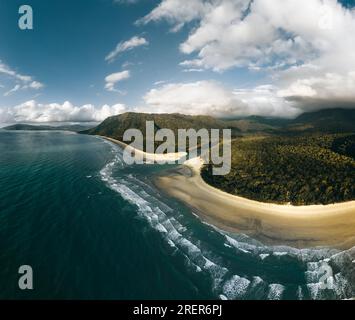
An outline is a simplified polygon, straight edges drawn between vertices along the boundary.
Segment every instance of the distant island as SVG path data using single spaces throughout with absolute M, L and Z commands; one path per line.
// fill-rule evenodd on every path
M 327 109 L 319 111 L 305 113 L 294 119 L 284 119 L 260 117 L 248 117 L 241 119 L 219 119 L 208 116 L 193 116 L 178 114 L 148 114 L 131 112 L 108 118 L 96 127 L 79 133 L 103 136 L 122 141 L 124 131 L 131 128 L 140 129 L 144 134 L 146 120 L 154 121 L 157 130 L 161 128 L 168 128 L 175 132 L 179 129 L 219 129 L 228 128 L 232 129 L 233 138 L 232 147 L 232 170 L 227 176 L 213 176 L 211 172 L 212 166 L 208 165 L 203 166 L 201 173 L 202 178 L 209 184 L 229 193 L 257 201 L 281 204 L 304 205 L 336 203 L 355 200 L 355 110 L 347 109 Z
M 77 132 L 81 131 L 86 130 L 92 127 L 91 125 L 83 125 L 79 124 L 67 125 L 54 126 L 46 125 L 40 125 L 20 124 L 16 124 L 1 128 L 4 130 L 15 131 L 19 130 L 34 131 L 68 131 Z

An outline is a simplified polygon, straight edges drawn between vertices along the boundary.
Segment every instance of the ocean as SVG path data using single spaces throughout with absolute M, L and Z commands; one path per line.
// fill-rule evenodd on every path
M 146 165 L 126 165 L 122 159 L 122 152 L 119 147 L 101 138 L 66 132 L 34 132 L 0 130 L 0 299 L 343 299 L 355 296 L 355 276 L 354 249 L 342 252 L 329 248 L 297 249 L 285 246 L 267 246 L 242 234 L 232 234 L 224 232 L 200 220 L 192 210 L 177 200 L 168 197 L 154 187 L 152 179 L 170 166 Z M 20 290 L 18 284 L 20 276 L 18 270 L 21 265 L 30 265 L 33 270 L 33 290 Z M 330 270 L 332 278 L 324 281 L 324 270 Z

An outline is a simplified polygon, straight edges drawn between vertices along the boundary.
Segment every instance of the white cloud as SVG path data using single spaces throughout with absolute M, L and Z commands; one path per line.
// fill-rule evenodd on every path
M 44 86 L 43 84 L 37 81 L 34 81 L 32 77 L 27 75 L 23 75 L 19 73 L 18 73 L 5 64 L 0 60 L 0 75 L 2 74 L 9 77 L 17 83 L 13 86 L 13 88 L 4 93 L 4 96 L 7 96 L 17 91 L 24 89 L 32 89 L 37 90 L 43 88 Z
M 165 80 L 162 80 L 154 82 L 154 85 L 157 86 L 161 85 L 167 82 Z
M 32 81 L 28 86 L 29 88 L 38 90 L 39 89 L 43 88 L 44 86 L 43 84 L 37 81 Z
M 355 25 L 355 17 L 354 12 L 341 6 L 336 0 L 302 0 L 302 5 L 293 0 L 255 0 L 251 2 L 243 0 L 221 0 L 203 1 L 194 1 L 204 8 L 199 14 L 189 6 L 183 7 L 187 12 L 176 10 L 174 14 L 175 19 L 184 19 L 191 15 L 199 21 L 199 26 L 192 31 L 187 39 L 181 45 L 181 51 L 187 54 L 197 53 L 196 60 L 190 61 L 217 70 L 223 70 L 233 67 L 249 66 L 255 64 L 262 66 L 271 64 L 276 60 L 278 64 L 281 60 L 287 64 L 293 64 L 297 61 L 310 60 L 334 50 L 344 49 L 350 45 L 342 40 L 349 40 L 353 44 L 352 31 Z M 162 9 L 167 6 L 171 6 L 177 1 L 165 0 L 148 15 L 171 22 L 171 12 Z M 336 48 L 332 45 L 336 43 Z
M 106 83 L 105 88 L 108 91 L 117 91 L 119 90 L 115 89 L 115 85 L 116 83 L 127 79 L 130 78 L 130 72 L 129 70 L 125 70 L 125 71 L 114 73 L 113 73 L 109 75 L 105 78 Z
M 3 96 L 7 97 L 8 96 L 19 90 L 21 87 L 21 86 L 17 84 L 18 85 L 16 85 L 11 89 L 3 94 Z
M 127 61 L 122 64 L 122 68 L 126 68 L 130 67 L 134 65 L 134 63 L 129 61 Z
M 200 19 L 207 13 L 210 8 L 210 4 L 209 1 L 197 0 L 192 0 L 181 2 L 181 0 L 164 0 L 151 12 L 147 15 L 141 19 L 136 22 L 139 24 L 145 24 L 154 21 L 166 20 L 170 23 L 174 25 L 172 29 L 175 32 L 181 29 L 185 24 L 190 22 L 196 19 Z
M 128 51 L 140 46 L 146 45 L 150 44 L 149 43 L 146 39 L 142 37 L 135 36 L 130 39 L 126 41 L 118 43 L 115 49 L 108 54 L 105 58 L 105 60 L 109 62 L 113 62 L 118 55 L 126 51 Z
M 71 122 L 69 121 L 81 122 L 102 121 L 108 117 L 122 113 L 126 111 L 126 106 L 122 104 L 118 104 L 110 106 L 108 105 L 104 105 L 100 108 L 96 108 L 93 105 L 89 104 L 81 106 L 75 106 L 71 103 L 67 101 L 62 104 L 55 103 L 45 104 L 38 103 L 34 100 L 30 100 L 19 105 L 0 110 L 0 123 L 25 122 L 37 122 L 41 123 L 48 122 Z
M 186 73 L 193 72 L 201 72 L 205 71 L 204 69 L 194 68 L 190 68 L 189 69 L 185 69 L 182 71 Z
M 24 82 L 28 82 L 32 80 L 33 79 L 29 76 L 24 75 L 17 73 L 8 66 L 0 61 L 0 73 L 7 75 L 11 77 L 19 80 Z
M 198 24 L 180 46 L 180 51 L 192 57 L 180 64 L 191 69 L 210 69 L 220 72 L 233 68 L 248 68 L 254 71 L 267 71 L 270 76 L 268 82 L 279 88 L 277 97 L 303 109 L 307 109 L 307 102 L 322 101 L 331 101 L 330 105 L 340 105 L 344 102 L 355 104 L 354 74 L 355 70 L 355 10 L 343 7 L 337 0 L 255 0 L 251 1 L 239 0 L 194 0 L 186 6 L 181 6 L 177 0 L 163 0 L 153 11 L 140 21 L 146 23 L 153 21 L 166 20 L 176 29 L 189 22 L 195 20 Z
M 284 90 L 280 90 L 278 93 L 280 96 L 288 98 L 300 96 L 309 97 L 316 97 L 325 99 L 330 98 L 343 98 L 351 100 L 355 100 L 355 72 L 348 72 L 345 76 L 337 75 L 339 74 L 328 73 L 323 77 L 312 77 L 298 80 L 292 83 L 289 87 Z
M 281 97 L 277 96 L 277 89 L 271 86 L 260 86 L 252 89 L 234 90 L 225 88 L 219 83 L 212 81 L 200 81 L 191 83 L 177 83 L 167 84 L 155 89 L 151 89 L 143 98 L 146 105 L 137 109 L 139 111 L 158 113 L 179 113 L 197 115 L 206 114 L 218 117 L 246 116 L 251 115 L 278 116 L 291 117 L 296 115 L 300 112 Z

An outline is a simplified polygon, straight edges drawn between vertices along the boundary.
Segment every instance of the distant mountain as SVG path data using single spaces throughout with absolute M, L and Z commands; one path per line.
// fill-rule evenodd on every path
M 254 132 L 267 131 L 271 133 L 292 133 L 315 132 L 334 133 L 351 132 L 355 132 L 355 109 L 347 109 L 336 108 L 332 109 L 327 109 L 311 112 L 304 113 L 294 119 L 287 119 L 256 116 L 251 116 L 243 118 L 229 119 L 223 121 L 225 121 L 232 124 L 243 132 Z
M 243 132 L 256 132 L 275 129 L 283 127 L 289 124 L 291 120 L 282 118 L 271 117 L 255 116 L 250 116 L 246 117 L 230 119 L 224 119 L 227 123 L 231 123 L 237 127 Z
M 287 131 L 300 132 L 317 132 L 334 133 L 351 132 L 355 132 L 355 109 L 343 109 L 338 108 L 334 109 L 327 109 L 311 112 L 304 113 L 299 116 L 295 119 L 290 122 L 285 128 Z
M 236 135 L 240 133 L 240 129 L 233 124 L 225 121 L 208 116 L 194 116 L 179 114 L 156 114 L 136 113 L 130 112 L 108 118 L 95 128 L 80 133 L 86 133 L 86 134 L 107 136 L 116 139 L 121 140 L 125 131 L 131 128 L 138 129 L 145 133 L 146 129 L 146 121 L 154 121 L 155 126 L 155 130 L 166 128 L 167 129 L 171 129 L 175 134 L 177 136 L 178 129 L 193 129 L 198 130 L 203 128 L 210 129 L 224 129 L 228 128 L 232 129 L 233 135 Z
M 292 120 L 283 118 L 272 117 L 254 116 L 250 116 L 246 118 L 245 119 L 253 122 L 270 126 L 275 127 L 279 127 L 287 125 Z
M 248 133 L 267 132 L 272 134 L 276 134 L 280 133 L 285 134 L 314 133 L 318 132 L 323 133 L 351 133 L 355 132 L 355 109 L 350 109 L 334 108 L 332 109 L 325 109 L 317 111 L 306 112 L 293 119 L 288 119 L 257 116 L 251 116 L 242 118 L 228 119 L 223 119 L 226 123 L 233 124 L 233 126 L 240 129 L 244 133 Z
M 16 130 L 37 131 L 68 131 L 77 132 L 81 131 L 86 130 L 92 126 L 84 125 L 66 125 L 58 126 L 38 125 L 20 124 L 16 124 L 14 125 L 9 126 L 2 128 L 5 130 L 12 130 L 16 131 Z
M 224 120 L 227 125 L 238 129 L 243 133 L 253 133 L 273 130 L 278 128 L 280 126 L 277 126 L 265 123 L 264 118 L 260 117 L 261 118 L 257 120 L 251 119 L 247 118 L 243 119 L 231 120 Z

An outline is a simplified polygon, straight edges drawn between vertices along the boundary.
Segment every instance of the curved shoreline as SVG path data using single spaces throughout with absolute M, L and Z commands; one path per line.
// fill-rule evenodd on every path
M 203 180 L 200 174 L 200 169 L 203 163 L 199 157 L 185 162 L 185 166 L 177 170 L 171 170 L 167 175 L 158 177 L 155 182 L 160 189 L 169 195 L 177 198 L 196 210 L 198 215 L 204 220 L 226 231 L 244 233 L 267 244 L 276 245 L 289 245 L 300 248 L 323 246 L 329 246 L 341 249 L 347 249 L 355 246 L 355 201 L 326 205 L 292 206 L 258 202 L 230 194 L 209 185 Z M 190 173 L 186 171 L 187 167 Z
M 267 244 L 274 245 L 288 245 L 299 248 L 330 246 L 341 249 L 348 249 L 355 246 L 355 201 L 335 204 L 323 205 L 294 206 L 260 202 L 229 194 L 208 184 L 202 179 L 200 172 L 203 162 L 201 158 L 195 158 L 185 162 L 183 166 L 176 169 L 169 170 L 155 179 L 154 183 L 164 193 L 180 200 L 193 209 L 201 219 L 226 231 L 236 233 L 243 233 Z M 102 136 L 98 136 L 116 144 L 123 148 L 129 147 L 136 154 L 143 155 L 146 162 L 174 160 L 176 161 L 186 154 L 181 153 L 167 154 L 150 154 L 132 147 L 118 140 Z
M 143 158 L 145 163 L 152 163 L 162 161 L 162 162 L 166 161 L 170 161 L 175 162 L 188 154 L 185 152 L 170 153 L 162 154 L 148 153 L 141 150 L 139 150 L 121 141 L 109 137 L 103 136 L 99 136 L 98 134 L 98 137 L 100 137 L 120 146 L 122 149 L 126 149 L 137 157 L 137 159 L 142 158 Z

